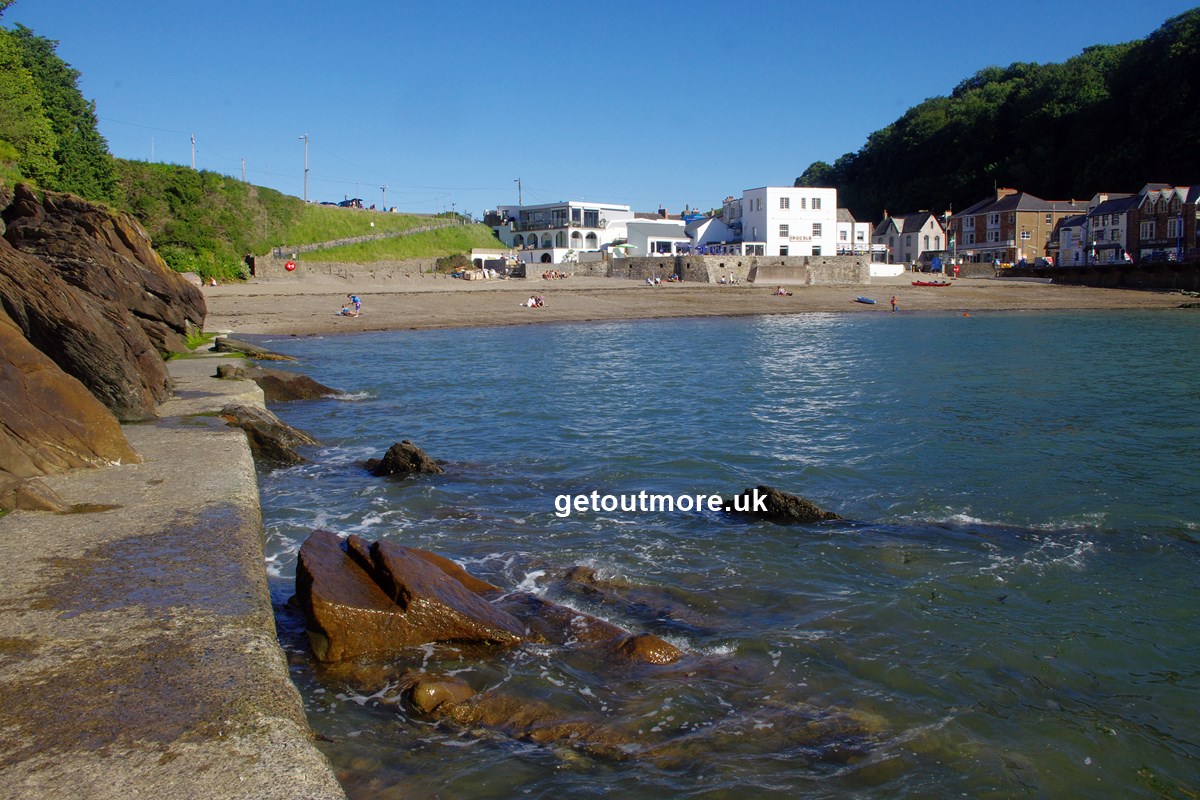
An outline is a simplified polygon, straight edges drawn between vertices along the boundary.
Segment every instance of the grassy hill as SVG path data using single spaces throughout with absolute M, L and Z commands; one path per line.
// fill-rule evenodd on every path
M 157 249 L 174 269 L 227 279 L 244 274 L 243 257 L 248 254 L 265 255 L 275 246 L 315 243 L 368 234 L 409 230 L 435 222 L 435 217 L 313 205 L 271 189 L 250 185 L 224 175 L 180 166 L 116 159 L 117 178 L 115 204 L 132 212 L 147 229 Z M 469 251 L 475 238 L 464 238 L 460 233 L 459 238 L 416 236 L 417 241 L 406 244 L 400 257 L 385 249 L 375 258 L 399 258 L 435 256 Z M 355 258 L 371 259 L 369 249 Z M 461 250 L 454 249 L 459 240 L 464 243 Z M 342 253 L 337 260 L 352 258 Z
M 450 227 L 415 234 L 305 253 L 302 258 L 309 261 L 348 261 L 366 263 L 377 261 L 417 258 L 438 257 L 459 253 L 469 253 L 472 248 L 503 248 L 504 244 L 496 238 L 491 228 L 481 224 L 471 224 Z

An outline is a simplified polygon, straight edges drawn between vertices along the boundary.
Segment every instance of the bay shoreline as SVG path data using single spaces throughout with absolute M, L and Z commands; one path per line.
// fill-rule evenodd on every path
M 438 275 L 408 275 L 372 280 L 326 276 L 302 276 L 204 288 L 208 311 L 206 329 L 241 334 L 286 335 L 320 335 L 405 330 L 488 327 L 548 323 L 807 313 L 891 313 L 889 299 L 895 294 L 900 312 L 971 313 L 990 311 L 1027 311 L 1149 309 L 1179 308 L 1188 298 L 1178 292 L 1083 287 L 999 279 L 961 279 L 944 288 L 911 286 L 912 273 L 892 278 L 873 278 L 869 285 L 785 286 L 792 296 L 774 296 L 774 285 L 669 284 L 653 288 L 637 281 L 605 278 L 542 279 L 469 282 Z M 363 314 L 355 318 L 337 315 L 350 292 L 363 298 Z M 545 307 L 529 308 L 522 304 L 533 294 L 545 297 Z M 876 299 L 876 306 L 854 302 L 860 294 Z

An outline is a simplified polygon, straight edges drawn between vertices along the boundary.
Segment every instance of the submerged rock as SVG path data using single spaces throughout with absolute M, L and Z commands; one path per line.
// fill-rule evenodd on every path
M 275 465 L 287 466 L 307 462 L 305 458 L 296 451 L 296 447 L 319 444 L 311 436 L 285 423 L 268 410 L 252 406 L 240 405 L 230 405 L 221 410 L 220 415 L 229 425 L 244 429 L 254 458 Z
M 726 502 L 726 509 L 735 513 L 769 521 L 780 525 L 799 524 L 809 524 L 817 522 L 844 519 L 838 514 L 824 510 L 804 498 L 764 485 L 746 489 L 741 495 Z
M 278 369 L 255 366 L 246 367 L 232 364 L 218 365 L 216 377 L 229 380 L 253 380 L 263 391 L 265 399 L 268 403 L 315 399 L 341 394 L 337 390 L 319 383 L 307 375 Z
M 406 439 L 391 446 L 382 459 L 369 459 L 364 466 L 376 477 L 394 476 L 405 476 L 415 474 L 441 474 L 445 471 L 421 449 Z

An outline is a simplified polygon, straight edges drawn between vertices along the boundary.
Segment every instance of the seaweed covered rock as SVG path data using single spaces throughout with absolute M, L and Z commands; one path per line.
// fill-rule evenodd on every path
M 422 450 L 408 440 L 404 440 L 391 446 L 382 459 L 369 459 L 365 464 L 366 469 L 377 477 L 396 476 L 402 477 L 415 474 L 441 474 L 445 470 L 440 466 Z
M 242 366 L 234 364 L 224 364 L 217 367 L 216 378 L 231 380 L 250 380 L 256 383 L 263 391 L 267 403 L 315 399 L 341 394 L 337 390 L 324 385 L 304 374 L 278 369 L 255 366 Z
M 804 498 L 764 485 L 746 489 L 741 495 L 726 502 L 726 508 L 731 509 L 733 513 L 773 522 L 781 525 L 804 524 L 843 519 L 838 514 L 824 510 Z

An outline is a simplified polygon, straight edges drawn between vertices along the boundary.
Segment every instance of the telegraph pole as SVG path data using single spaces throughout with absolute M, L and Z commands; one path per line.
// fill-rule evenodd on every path
M 244 157 L 241 160 L 241 171 L 242 183 L 246 182 L 245 161 Z
M 522 189 L 522 180 L 520 177 L 514 180 L 518 183 L 518 201 L 519 207 L 523 206 Z
M 194 171 L 196 167 L 195 152 L 195 138 L 194 133 L 190 136 L 191 142 L 191 167 Z
M 303 139 L 305 146 L 304 179 L 303 199 L 307 204 L 308 198 L 308 187 L 309 165 L 309 136 L 307 133 L 297 138 Z
M 386 212 L 387 208 L 386 198 L 387 184 L 381 186 L 382 198 L 382 210 Z

